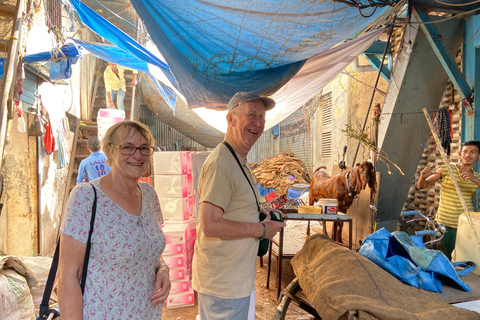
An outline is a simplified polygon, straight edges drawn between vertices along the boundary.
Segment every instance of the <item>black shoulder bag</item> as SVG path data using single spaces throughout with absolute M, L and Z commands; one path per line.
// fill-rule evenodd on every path
M 222 143 L 228 148 L 234 157 L 243 173 L 254 194 L 256 201 L 257 208 L 259 213 L 259 217 L 262 214 L 257 196 L 257 195 L 241 164 L 232 147 L 230 146 L 228 142 L 224 141 Z M 264 238 L 260 240 L 257 256 L 261 257 L 265 255 L 268 251 L 269 243 L 270 240 Z
M 54 314 L 53 319 L 57 319 L 60 315 L 58 311 L 54 309 L 49 309 L 49 303 L 51 294 L 55 280 L 56 275 L 58 267 L 59 254 L 60 242 L 60 238 L 57 243 L 57 244 L 52 263 L 49 273 L 42 301 L 40 305 L 39 314 L 38 320 L 46 320 L 50 314 Z M 85 287 L 90 252 L 91 246 L 91 239 L 94 227 L 96 213 L 97 195 L 95 187 L 91 183 L 94 193 L 94 198 L 91 217 L 90 226 L 86 248 L 81 281 L 81 290 L 83 295 Z

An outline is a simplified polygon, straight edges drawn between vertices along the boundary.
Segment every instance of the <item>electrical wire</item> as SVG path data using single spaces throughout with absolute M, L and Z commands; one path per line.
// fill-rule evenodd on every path
M 476 0 L 469 3 L 461 4 L 455 4 L 443 2 L 439 0 L 434 0 L 437 2 L 443 5 L 455 7 L 458 7 L 471 5 L 476 3 L 480 3 L 480 0 Z

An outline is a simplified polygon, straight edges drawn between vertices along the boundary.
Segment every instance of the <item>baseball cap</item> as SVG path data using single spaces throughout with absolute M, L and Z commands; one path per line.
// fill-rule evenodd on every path
M 231 99 L 228 105 L 228 110 L 229 112 L 233 110 L 237 106 L 253 100 L 259 100 L 263 102 L 265 107 L 266 112 L 267 111 L 275 107 L 275 102 L 273 99 L 265 97 L 260 97 L 260 95 L 255 91 L 251 91 L 249 92 L 237 92 Z

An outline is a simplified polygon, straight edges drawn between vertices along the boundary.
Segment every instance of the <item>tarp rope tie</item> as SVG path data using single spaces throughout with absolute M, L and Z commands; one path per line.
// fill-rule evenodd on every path
M 51 54 L 51 60 L 55 63 L 61 60 L 65 61 L 67 58 L 63 52 L 59 47 L 57 47 L 53 49 L 50 54 Z M 59 54 L 61 54 L 61 57 L 59 57 Z

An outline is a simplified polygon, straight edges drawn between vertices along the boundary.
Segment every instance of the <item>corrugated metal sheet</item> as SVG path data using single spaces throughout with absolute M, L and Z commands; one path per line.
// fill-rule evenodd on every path
M 271 133 L 271 130 L 266 130 L 262 135 L 250 151 L 247 157 L 247 161 L 250 163 L 260 163 L 265 159 L 275 155 L 280 152 L 280 139 L 277 135 L 277 137 Z
M 152 112 L 146 106 L 142 106 L 140 112 L 140 121 L 145 124 L 149 127 L 156 142 L 156 146 L 163 147 L 168 151 L 185 150 L 190 150 L 205 151 L 214 150 L 211 148 L 207 148 L 188 137 L 166 124 L 155 118 Z
M 332 94 L 331 92 L 322 96 L 320 100 L 322 116 L 322 121 L 321 144 L 321 150 L 320 154 L 322 159 L 330 158 L 332 154 L 332 127 L 333 121 Z
M 286 151 L 293 152 L 297 158 L 303 161 L 305 169 L 310 173 L 312 170 L 312 151 L 311 136 L 307 128 L 307 123 L 304 118 L 304 112 L 303 107 L 300 108 L 280 124 L 281 151 Z
M 21 96 L 21 99 L 23 102 L 22 110 L 25 112 L 31 112 L 29 113 L 35 112 L 31 109 L 33 108 L 36 101 L 37 83 L 37 75 L 36 75 L 31 72 L 27 70 L 25 73 L 25 77 L 24 81 L 23 92 Z

